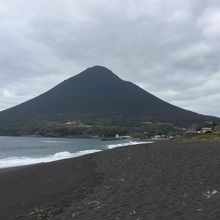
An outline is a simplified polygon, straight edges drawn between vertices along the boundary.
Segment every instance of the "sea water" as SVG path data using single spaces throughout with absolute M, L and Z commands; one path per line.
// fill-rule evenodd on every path
M 98 139 L 92 139 L 70 138 L 43 138 L 39 137 L 35 138 L 31 137 L 0 137 L 0 168 L 4 168 L 20 166 L 54 161 L 64 159 L 76 157 L 104 150 L 122 146 L 146 143 L 150 142 L 145 142 L 126 140 L 102 141 Z

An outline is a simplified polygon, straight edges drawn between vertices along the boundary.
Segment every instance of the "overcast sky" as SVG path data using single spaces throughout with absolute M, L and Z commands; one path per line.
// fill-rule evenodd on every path
M 62 81 L 82 71 L 86 68 L 96 65 L 103 65 L 110 69 L 120 77 L 133 82 L 155 95 L 175 105 L 204 114 L 220 116 L 220 0 L 167 0 L 91 0 L 87 1 L 81 0 L 0 0 L 0 111 L 27 100 L 46 91 Z

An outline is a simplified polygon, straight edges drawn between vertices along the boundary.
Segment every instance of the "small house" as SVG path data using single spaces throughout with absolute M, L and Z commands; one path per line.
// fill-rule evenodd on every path
M 202 129 L 201 127 L 200 133 L 213 133 L 213 131 L 211 127 L 203 127 Z

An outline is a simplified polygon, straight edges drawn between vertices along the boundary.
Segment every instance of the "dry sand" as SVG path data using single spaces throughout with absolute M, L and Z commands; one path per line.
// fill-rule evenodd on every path
M 17 168 L 0 170 L 0 220 L 15 219 L 50 219 L 115 220 L 119 219 L 126 220 L 211 220 L 220 220 L 220 143 L 215 142 L 205 143 L 190 143 L 165 141 L 152 144 L 123 147 L 77 158 L 70 159 L 49 163 Z

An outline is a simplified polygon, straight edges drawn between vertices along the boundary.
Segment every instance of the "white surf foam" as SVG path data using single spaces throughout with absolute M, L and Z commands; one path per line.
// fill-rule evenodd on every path
M 108 149 L 113 149 L 114 148 L 126 146 L 131 145 L 145 144 L 154 143 L 150 141 L 141 142 L 139 141 L 131 141 L 127 143 L 115 144 L 108 145 Z
M 50 140 L 46 140 L 44 141 L 40 141 L 43 143 L 64 143 L 61 141 L 56 141 Z
M 55 153 L 54 155 L 50 155 L 43 157 L 12 157 L 1 159 L 0 160 L 0 168 L 5 168 L 21 166 L 33 164 L 49 162 L 65 159 L 70 158 L 77 157 L 88 154 L 89 154 L 101 151 L 99 150 L 83 150 L 85 151 L 80 151 L 73 153 L 71 153 L 67 151 Z

